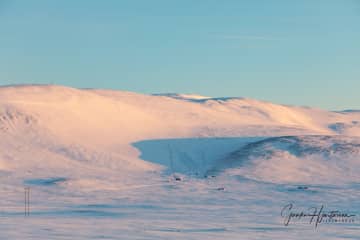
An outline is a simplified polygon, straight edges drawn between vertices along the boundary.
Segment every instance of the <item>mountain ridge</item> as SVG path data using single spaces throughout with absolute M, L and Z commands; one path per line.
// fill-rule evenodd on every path
M 49 175 L 71 179 L 75 176 L 86 180 L 87 186 L 100 187 L 94 179 L 100 171 L 125 181 L 129 178 L 142 178 L 134 173 L 158 171 L 164 167 L 156 161 L 148 161 L 142 158 L 142 150 L 135 143 L 148 140 L 163 139 L 202 139 L 237 138 L 243 139 L 256 137 L 267 138 L 287 136 L 327 135 L 354 137 L 360 136 L 360 116 L 356 113 L 345 114 L 305 107 L 280 105 L 248 98 L 211 98 L 195 95 L 151 95 L 122 91 L 95 89 L 79 89 L 53 85 L 23 85 L 0 87 L 0 167 L 13 173 L 20 178 L 27 179 L 26 171 L 39 178 Z M 174 148 L 178 158 L 189 166 L 194 162 L 187 149 L 176 151 L 177 144 Z M 165 142 L 162 148 L 150 154 L 152 160 L 157 158 L 157 151 L 162 152 L 162 163 L 166 163 L 169 149 Z M 238 146 L 231 139 L 221 143 L 222 149 L 235 151 Z M 231 154 L 216 147 L 216 141 L 203 146 L 206 150 L 212 147 L 221 151 L 216 156 Z M 77 184 L 85 184 L 80 179 Z M 187 171 L 188 167 L 182 167 L 182 169 Z M 197 169 L 202 168 L 197 164 Z

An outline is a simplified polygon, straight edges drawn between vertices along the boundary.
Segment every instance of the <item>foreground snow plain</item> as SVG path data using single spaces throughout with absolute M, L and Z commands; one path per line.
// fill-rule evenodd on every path
M 245 98 L 213 98 L 195 95 L 168 94 L 144 95 L 130 92 L 88 89 L 77 89 L 52 85 L 46 86 L 27 85 L 23 86 L 6 86 L 0 88 L 0 222 L 0 239 L 359 239 L 360 233 L 360 139 L 360 111 L 331 112 L 307 107 L 286 106 Z M 286 205 L 291 203 L 297 212 L 314 207 L 319 209 L 324 205 L 324 211 L 336 210 L 354 215 L 351 223 L 321 223 L 317 227 L 306 218 L 285 225 L 281 212 Z M 31 187 L 30 217 L 24 217 L 24 187 Z

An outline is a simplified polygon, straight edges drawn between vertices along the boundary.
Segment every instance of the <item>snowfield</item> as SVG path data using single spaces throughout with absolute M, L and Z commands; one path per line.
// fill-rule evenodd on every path
M 162 94 L 146 95 L 129 92 L 92 89 L 79 89 L 50 85 L 0 86 L 0 239 L 360 239 L 360 112 L 355 110 L 332 112 L 314 108 L 281 105 L 245 98 L 215 98 L 189 94 Z M 341 223 L 322 223 L 316 227 L 305 218 L 285 226 L 281 210 L 291 202 L 298 211 L 324 206 L 324 211 L 336 210 L 354 215 L 351 222 Z M 24 187 L 31 187 L 31 216 L 24 217 Z

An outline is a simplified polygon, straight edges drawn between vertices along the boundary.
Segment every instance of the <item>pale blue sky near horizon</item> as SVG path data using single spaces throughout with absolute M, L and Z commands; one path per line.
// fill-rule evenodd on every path
M 102 1 L 71 0 L 0 0 L 0 85 L 15 84 L 55 84 L 83 88 L 105 88 L 148 93 L 164 93 L 168 92 L 193 93 L 209 96 L 242 96 L 286 104 L 314 106 L 332 110 L 347 109 L 360 109 L 360 0 L 305 0 L 301 1 L 273 0 L 109 0 Z

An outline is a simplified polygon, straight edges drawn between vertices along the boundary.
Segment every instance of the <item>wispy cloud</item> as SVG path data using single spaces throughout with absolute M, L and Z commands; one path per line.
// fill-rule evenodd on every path
M 252 40 L 267 41 L 271 41 L 282 40 L 279 38 L 275 38 L 270 36 L 266 36 L 248 35 L 218 35 L 219 38 L 233 40 Z

